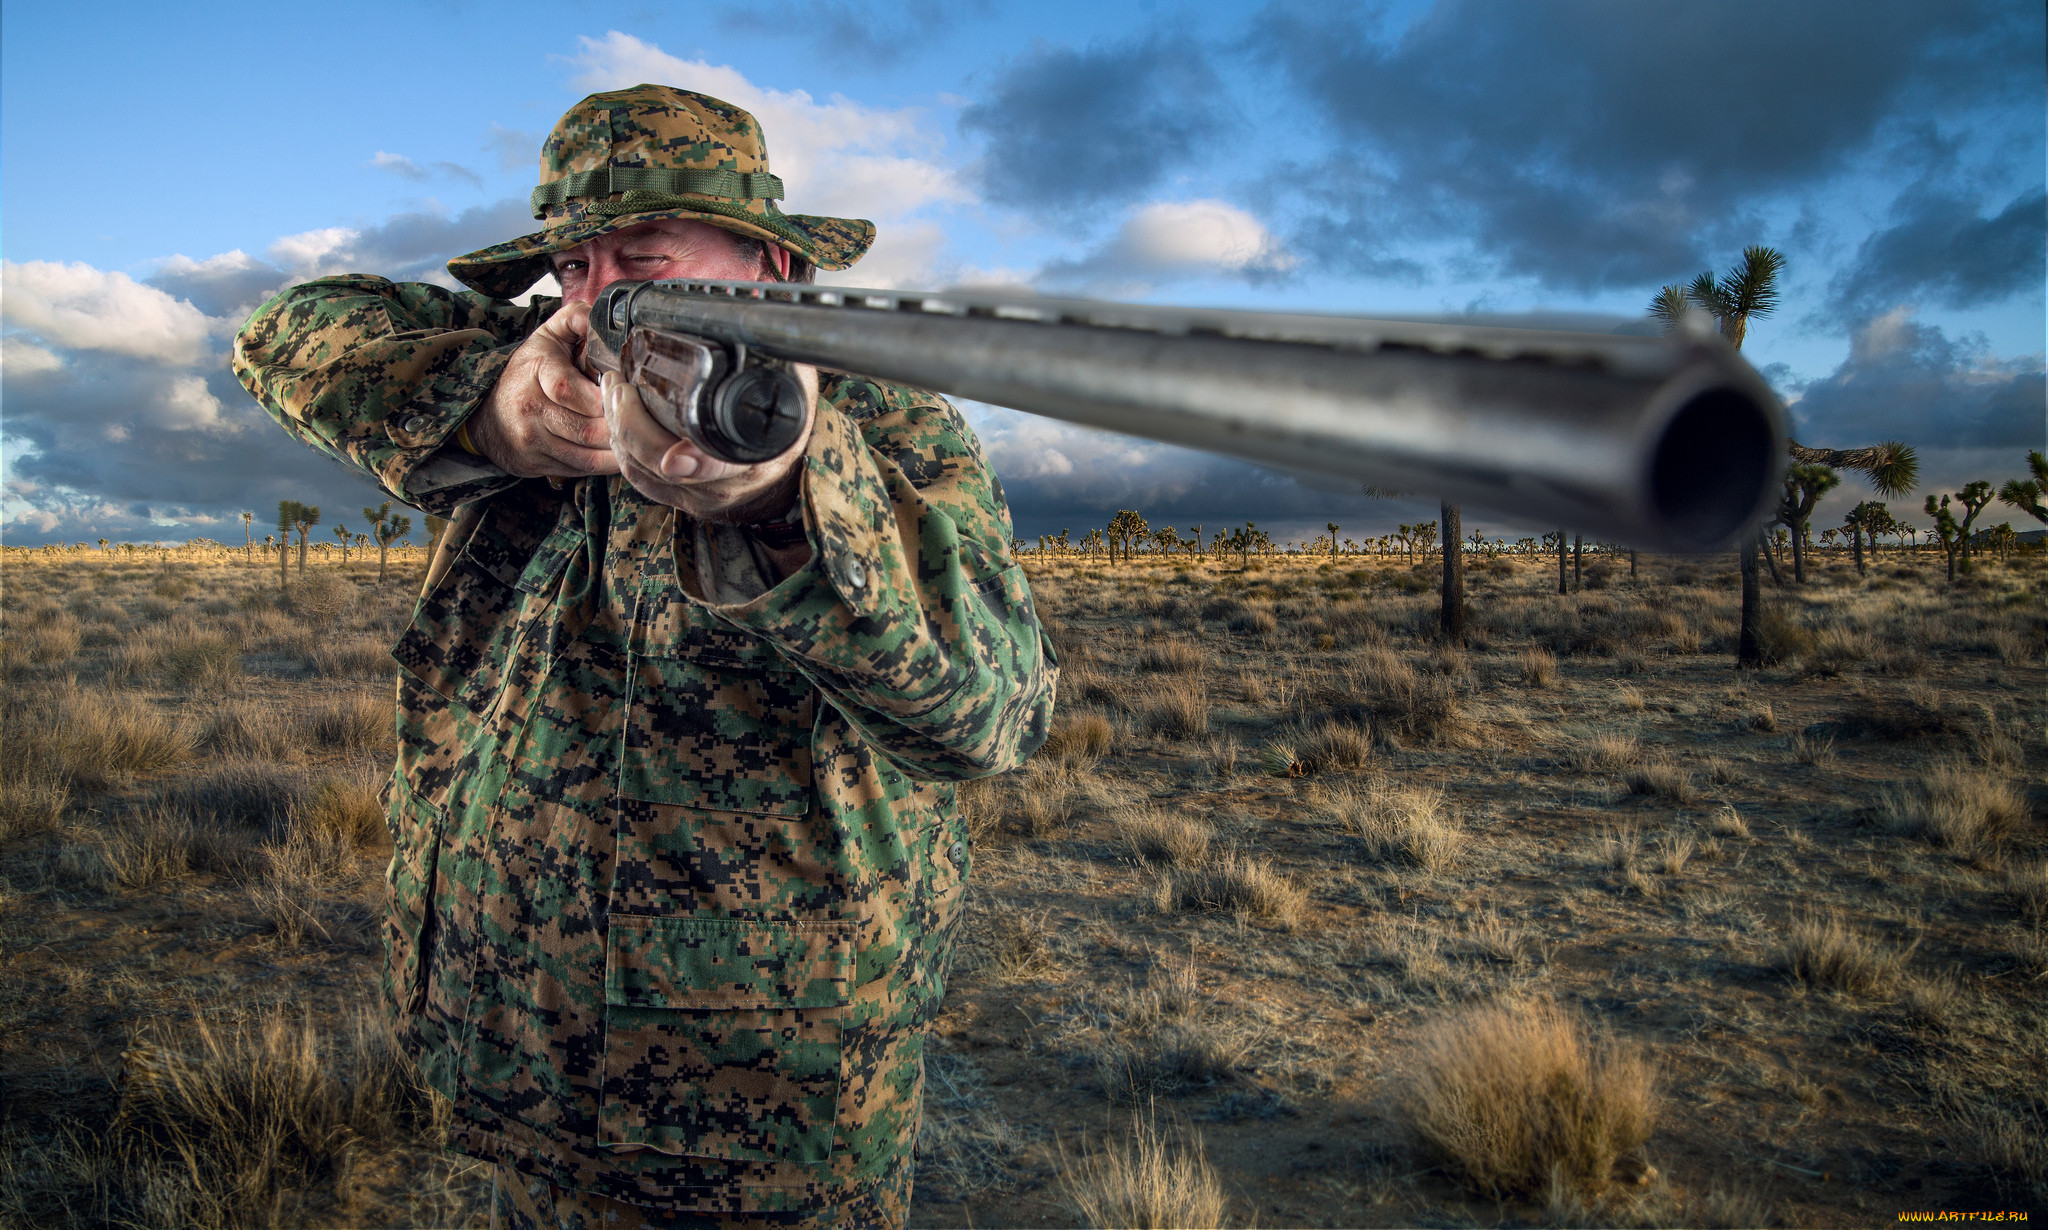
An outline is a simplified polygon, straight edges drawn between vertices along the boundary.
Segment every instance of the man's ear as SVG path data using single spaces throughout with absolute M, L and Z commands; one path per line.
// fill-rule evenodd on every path
M 790 276 L 791 256 L 788 250 L 776 244 L 763 241 L 762 246 L 764 257 L 764 263 L 772 272 L 774 276 L 773 280 L 788 281 Z

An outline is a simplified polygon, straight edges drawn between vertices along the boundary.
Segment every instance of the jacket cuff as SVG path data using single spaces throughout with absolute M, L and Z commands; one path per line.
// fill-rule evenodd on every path
M 379 477 L 386 487 L 416 507 L 437 512 L 508 488 L 521 481 L 485 459 L 471 455 L 454 443 L 457 429 L 484 402 L 518 346 L 510 345 L 470 351 L 453 357 L 411 400 L 393 408 L 381 423 L 390 445 L 378 462 Z

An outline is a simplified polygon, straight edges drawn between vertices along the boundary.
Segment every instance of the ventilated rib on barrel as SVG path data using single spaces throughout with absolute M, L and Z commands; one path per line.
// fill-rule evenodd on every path
M 1480 507 L 1530 524 L 1553 525 L 1648 548 L 1698 552 L 1730 546 L 1773 502 L 1787 442 L 1781 405 L 1757 374 L 1717 337 L 1686 331 L 1660 338 L 1453 323 L 1159 307 L 971 292 L 924 293 L 769 283 L 676 280 L 612 284 L 593 307 L 592 324 L 616 350 L 631 328 L 648 327 L 735 343 L 787 360 L 812 363 L 1119 432 Z

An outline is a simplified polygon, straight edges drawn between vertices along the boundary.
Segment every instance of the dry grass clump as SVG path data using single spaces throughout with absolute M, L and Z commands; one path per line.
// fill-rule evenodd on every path
M 19 780 L 0 777 L 0 841 L 54 831 L 60 826 L 71 796 L 68 785 L 61 780 L 44 778 Z
M 1229 619 L 1227 625 L 1229 631 L 1263 638 L 1272 635 L 1278 628 L 1277 619 L 1271 611 L 1253 608 L 1244 610 Z
M 2006 869 L 2002 891 L 2020 917 L 2038 926 L 2048 922 L 2048 862 L 2034 860 L 2015 862 Z
M 1072 821 L 1080 786 L 1075 772 L 1035 760 L 1027 764 L 1019 784 L 1014 814 L 1025 835 L 1042 838 L 1064 831 Z
M 1212 1022 L 1191 1018 L 1172 1020 L 1141 1039 L 1113 1039 L 1095 1052 L 1096 1070 L 1111 1105 L 1137 1105 L 1156 1095 L 1179 1093 L 1191 1087 L 1207 1086 L 1228 1077 L 1242 1062 L 1250 1046 L 1246 1037 L 1230 1035 Z
M 1956 761 L 1935 766 L 1908 787 L 1887 789 L 1880 793 L 1879 818 L 1895 831 L 1922 836 L 1934 844 L 1966 856 L 1984 855 L 2006 844 L 2028 812 L 2026 797 L 2006 780 Z
M 1816 767 L 1824 767 L 1834 762 L 1834 737 L 1824 732 L 1797 732 L 1787 739 L 1787 751 L 1794 761 Z
M 1075 713 L 1061 713 L 1055 717 L 1050 731 L 1038 754 L 1059 763 L 1062 767 L 1080 769 L 1094 767 L 1110 751 L 1115 741 L 1115 727 L 1106 715 L 1091 710 Z
M 1761 656 L 1766 665 L 1775 665 L 1796 661 L 1815 653 L 1816 637 L 1812 630 L 1781 610 L 1766 610 L 1759 622 L 1757 637 Z
M 159 792 L 162 801 L 188 814 L 225 823 L 237 823 L 258 831 L 280 831 L 309 798 L 310 785 L 304 772 L 266 759 L 224 759 L 197 773 L 165 784 Z
M 1196 738 L 1208 732 L 1212 709 L 1205 685 L 1197 678 L 1181 676 L 1165 679 L 1138 696 L 1138 710 L 1147 728 L 1153 732 L 1176 740 Z
M 1208 666 L 1209 658 L 1199 647 L 1187 641 L 1178 639 L 1155 639 L 1143 647 L 1136 658 L 1140 670 L 1185 674 L 1199 674 Z
M 999 978 L 1013 980 L 1036 977 L 1052 970 L 1057 964 L 1052 931 L 1043 913 L 1027 913 L 1005 919 L 1003 926 L 990 929 L 993 940 L 990 955 L 991 962 Z
M 1590 773 L 1604 774 L 1619 773 L 1638 761 L 1641 753 L 1640 742 L 1636 736 L 1624 732 L 1602 731 L 1579 743 L 1572 749 L 1569 759 L 1572 767 Z
M 1438 674 L 1421 674 L 1389 649 L 1370 649 L 1361 654 L 1347 670 L 1342 689 L 1320 688 L 1315 699 L 1329 704 L 1335 715 L 1350 720 L 1369 721 L 1374 733 L 1386 741 L 1400 740 L 1423 746 L 1455 746 L 1465 741 L 1465 717 L 1454 680 Z
M 101 790 L 131 773 L 165 769 L 190 757 L 197 739 L 173 714 L 135 697 L 119 693 L 88 691 L 66 686 L 8 700 L 4 736 L 9 773 L 66 780 L 79 789 Z
M 1796 916 L 1772 953 L 1773 968 L 1810 985 L 1856 995 L 1872 996 L 1887 993 L 1896 986 L 1911 950 L 1893 950 L 1867 934 L 1850 929 L 1838 914 Z
M 1162 911 L 1211 910 L 1231 911 L 1290 930 L 1298 924 L 1309 894 L 1281 873 L 1237 851 L 1225 851 L 1194 866 L 1175 868 L 1162 880 L 1154 901 Z
M 1374 750 L 1372 738 L 1365 729 L 1346 721 L 1333 720 L 1316 724 L 1300 732 L 1286 742 L 1293 752 L 1292 763 L 1301 773 L 1312 774 L 1361 770 L 1371 765 Z
M 1689 805 L 1699 798 L 1698 788 L 1691 773 L 1674 763 L 1658 759 L 1628 773 L 1624 780 L 1630 794 L 1664 798 L 1681 805 Z
M 1084 1155 L 1077 1166 L 1062 1173 L 1061 1186 L 1072 1212 L 1081 1225 L 1142 1230 L 1178 1230 L 1223 1226 L 1228 1204 L 1219 1179 L 1207 1161 L 1199 1138 L 1184 1147 L 1171 1147 L 1153 1123 L 1135 1118 L 1128 1139 L 1109 1142 L 1099 1154 Z
M 1215 835 L 1213 827 L 1205 821 L 1148 804 L 1134 808 L 1120 817 L 1119 826 L 1125 841 L 1136 856 L 1143 860 L 1187 867 L 1198 865 L 1206 858 Z
M 1528 1196 L 1558 1186 L 1596 1195 L 1610 1182 L 1616 1163 L 1644 1145 L 1655 1123 L 1659 1102 L 1653 1065 L 1638 1049 L 1618 1043 L 1593 1041 L 1579 1018 L 1554 1004 L 1540 1001 L 1476 1008 L 1437 1023 L 1421 1040 L 1415 1073 L 1400 1103 L 1404 1117 L 1421 1142 L 1475 1189 L 1491 1197 Z
M 298 733 L 276 705 L 243 700 L 230 700 L 219 704 L 205 720 L 198 738 L 200 747 L 220 755 L 281 759 L 289 756 L 299 748 Z
M 184 877 L 192 871 L 192 849 L 197 839 L 192 819 L 164 808 L 114 821 L 97 837 L 98 850 L 112 884 L 131 890 L 145 889 Z
M 226 1024 L 198 1018 L 187 1026 L 151 1025 L 122 1057 L 121 1104 L 111 1134 L 113 1145 L 148 1182 L 153 1224 L 216 1226 L 274 1224 L 310 1182 L 331 1178 L 344 1170 L 352 1149 L 412 1142 L 440 1134 L 447 1106 L 428 1091 L 371 1009 L 354 1011 L 332 1032 L 322 1031 L 309 1015 L 295 1019 L 280 1012 Z
M 323 677 L 336 678 L 386 679 L 395 675 L 397 667 L 390 655 L 390 647 L 383 639 L 372 636 L 350 636 L 316 645 L 306 654 L 306 662 L 313 672 Z
M 11 673 L 17 662 L 24 668 L 46 669 L 66 666 L 79 652 L 83 643 L 83 631 L 75 619 L 61 614 L 46 622 L 34 622 L 24 626 L 8 626 L 4 642 L 0 642 L 0 651 Z
M 316 829 L 310 825 L 294 825 L 281 840 L 268 847 L 268 870 L 248 891 L 252 903 L 267 919 L 280 943 L 290 947 L 306 943 L 317 933 L 321 939 L 331 940 L 335 937 L 318 909 L 323 897 L 353 888 L 361 877 L 354 844 L 344 834 Z
M 1442 791 L 1377 781 L 1360 790 L 1348 790 L 1333 795 L 1325 811 L 1361 840 L 1368 858 L 1416 867 L 1434 875 L 1453 866 L 1465 846 L 1466 834 L 1448 806 Z
M 1014 1165 L 1028 1138 L 995 1109 L 985 1074 L 973 1060 L 928 1041 L 923 1055 L 926 1078 L 924 1106 L 916 1147 L 918 1188 L 922 1199 L 935 1199 L 939 1203 L 962 1203 L 983 1196 L 1007 1193 L 1015 1188 Z
M 385 811 L 381 799 L 381 784 L 365 776 L 329 777 L 320 782 L 310 800 L 305 802 L 294 817 L 296 824 L 320 835 L 333 837 L 353 850 L 369 850 L 384 844 L 388 838 Z
M 1538 647 L 1522 651 L 1517 660 L 1520 677 L 1525 685 L 1537 688 L 1549 688 L 1557 683 L 1557 659 L 1549 650 Z
M 391 699 L 348 693 L 333 700 L 312 712 L 307 719 L 305 728 L 317 745 L 349 751 L 394 750 L 396 743 L 396 720 Z

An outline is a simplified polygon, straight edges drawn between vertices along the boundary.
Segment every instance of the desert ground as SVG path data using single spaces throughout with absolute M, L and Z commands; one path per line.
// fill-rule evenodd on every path
M 1433 566 L 1393 557 L 1024 557 L 1062 672 L 1054 737 L 1023 770 L 962 788 L 977 836 L 967 913 L 947 1001 L 928 1046 L 914 1226 L 1870 1225 L 1916 1211 L 2048 1211 L 2048 667 L 2048 559 L 2023 551 L 1948 584 L 1940 555 L 1885 550 L 1863 576 L 1834 552 L 1811 561 L 1806 584 L 1766 587 L 1768 667 L 1737 672 L 1734 560 L 1596 557 L 1569 595 L 1545 559 L 1473 559 L 1466 647 L 1440 643 Z M 380 1031 L 373 972 L 386 837 L 376 795 L 391 754 L 391 643 L 407 622 L 422 560 L 316 562 L 281 590 L 274 556 L 151 551 L 5 552 L 0 825 L 0 1225 L 482 1226 L 488 1180 L 437 1144 L 446 1117 Z

